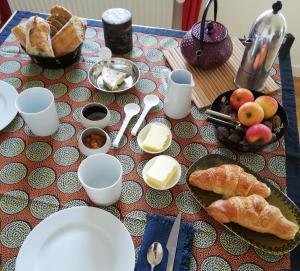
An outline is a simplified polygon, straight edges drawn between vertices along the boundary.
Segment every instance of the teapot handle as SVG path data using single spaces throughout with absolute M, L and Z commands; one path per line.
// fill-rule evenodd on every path
M 205 29 L 205 25 L 207 14 L 210 6 L 214 1 L 214 21 L 216 21 L 217 17 L 218 4 L 217 0 L 209 0 L 206 5 L 205 8 L 202 18 L 201 22 L 200 35 L 200 47 L 196 52 L 197 57 L 201 56 L 202 52 L 204 37 Z M 208 34 L 212 34 L 213 32 L 213 25 L 210 21 L 207 26 L 207 32 Z M 194 35 L 193 37 L 195 38 Z

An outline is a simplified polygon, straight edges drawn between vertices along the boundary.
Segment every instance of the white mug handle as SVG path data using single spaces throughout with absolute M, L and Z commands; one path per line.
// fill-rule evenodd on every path
M 167 83 L 166 78 L 168 78 L 170 76 L 171 72 L 170 70 L 166 69 L 162 69 L 161 73 L 161 77 L 160 75 L 162 83 L 165 89 L 167 89 Z

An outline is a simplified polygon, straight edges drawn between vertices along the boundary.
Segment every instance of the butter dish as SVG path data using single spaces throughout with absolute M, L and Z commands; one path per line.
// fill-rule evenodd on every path
M 171 130 L 164 124 L 160 123 L 156 122 L 158 123 L 150 123 L 143 128 L 139 133 L 137 139 L 138 144 L 140 148 L 144 151 L 148 153 L 155 154 L 161 153 L 165 151 L 170 147 L 172 140 L 172 135 Z
M 181 176 L 181 168 L 179 163 L 173 157 L 165 155 L 160 155 L 153 158 L 147 162 L 143 169 L 142 174 L 143 178 L 147 185 L 157 190 L 166 190 L 171 188 L 177 184 Z M 155 181 L 159 181 L 156 186 Z M 156 171 L 156 177 L 154 175 Z

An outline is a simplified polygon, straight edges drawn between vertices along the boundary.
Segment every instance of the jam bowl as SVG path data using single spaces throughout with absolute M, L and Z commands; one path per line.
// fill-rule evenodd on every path
M 79 137 L 78 141 L 78 145 L 81 152 L 86 156 L 88 156 L 99 153 L 107 153 L 109 150 L 111 146 L 111 140 L 109 136 L 103 129 L 96 127 L 90 127 L 83 130 L 83 131 Z

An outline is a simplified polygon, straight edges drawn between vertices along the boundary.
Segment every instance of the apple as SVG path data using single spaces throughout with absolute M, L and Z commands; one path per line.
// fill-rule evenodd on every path
M 254 101 L 254 97 L 251 91 L 247 89 L 243 88 L 239 88 L 234 91 L 233 92 L 230 97 L 230 104 L 232 108 L 238 110 L 244 103 L 248 102 L 252 102 Z
M 263 108 L 264 112 L 264 119 L 268 119 L 275 115 L 277 111 L 278 107 L 278 102 L 273 97 L 264 95 L 259 97 L 254 101 L 257 103 Z
M 247 129 L 245 137 L 247 141 L 251 144 L 258 144 L 256 143 L 268 144 L 272 139 L 272 132 L 270 128 L 263 124 L 256 124 L 254 125 L 253 125 Z
M 262 108 L 258 103 L 252 102 L 247 102 L 240 107 L 238 111 L 238 120 L 244 125 L 248 127 L 255 124 L 261 123 L 264 117 L 264 112 Z

